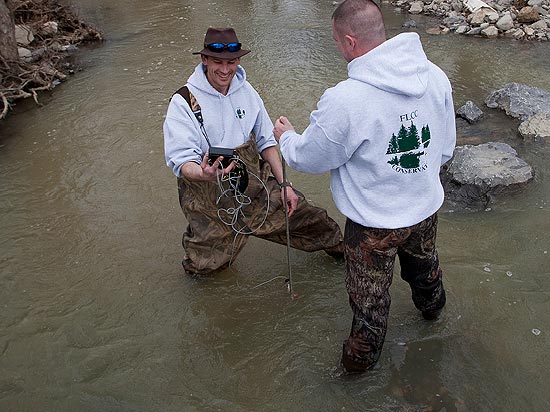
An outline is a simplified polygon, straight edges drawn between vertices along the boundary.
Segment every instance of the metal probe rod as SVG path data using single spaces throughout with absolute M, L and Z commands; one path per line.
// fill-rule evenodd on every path
M 288 182 L 286 176 L 286 162 L 283 156 L 282 158 L 282 162 L 283 182 L 282 186 L 284 203 L 285 217 L 286 232 L 287 244 L 287 256 L 288 274 L 288 278 L 284 280 L 286 281 L 289 293 L 292 295 L 292 272 L 290 260 L 290 241 L 289 224 L 288 207 L 286 189 Z

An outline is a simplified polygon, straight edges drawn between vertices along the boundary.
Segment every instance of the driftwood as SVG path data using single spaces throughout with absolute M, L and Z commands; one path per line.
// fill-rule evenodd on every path
M 8 60 L 0 57 L 0 119 L 4 118 L 17 99 L 32 97 L 38 105 L 38 92 L 51 89 L 66 78 L 71 69 L 65 62 L 68 47 L 87 42 L 102 41 L 102 34 L 91 26 L 85 23 L 69 8 L 63 5 L 57 0 L 9 0 L 7 4 L 14 17 L 15 24 L 23 24 L 30 28 L 34 35 L 34 40 L 27 48 L 31 51 L 32 57 L 28 59 Z M 54 32 L 44 30 L 44 23 L 55 22 L 58 29 Z

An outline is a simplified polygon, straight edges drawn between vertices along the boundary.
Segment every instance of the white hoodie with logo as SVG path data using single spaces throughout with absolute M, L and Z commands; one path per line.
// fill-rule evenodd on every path
M 246 79 L 246 74 L 243 68 L 239 65 L 234 77 L 231 82 L 227 95 L 223 95 L 212 87 L 208 81 L 204 72 L 204 67 L 201 62 L 189 78 L 186 85 L 190 91 L 196 98 L 200 106 L 207 136 L 212 146 L 228 148 L 234 148 L 248 141 L 250 133 L 254 133 L 260 154 L 266 148 L 278 145 L 273 136 L 273 124 L 259 95 Z M 180 94 L 175 94 L 169 104 L 163 128 L 164 132 L 164 142 L 166 163 L 173 171 L 176 176 L 180 176 L 180 166 L 190 161 L 200 164 L 203 156 L 208 151 L 208 144 L 200 129 L 200 125 L 184 98 Z
M 310 119 L 310 124 L 302 135 L 289 130 L 280 137 L 281 152 L 291 168 L 308 173 L 323 173 L 331 170 L 331 189 L 336 206 L 348 219 L 367 227 L 395 229 L 414 225 L 435 213 L 442 205 L 444 194 L 439 177 L 440 166 L 452 157 L 456 140 L 455 115 L 450 82 L 442 70 L 428 60 L 416 33 L 402 33 L 388 40 L 366 54 L 355 59 L 348 64 L 348 79 L 325 91 Z

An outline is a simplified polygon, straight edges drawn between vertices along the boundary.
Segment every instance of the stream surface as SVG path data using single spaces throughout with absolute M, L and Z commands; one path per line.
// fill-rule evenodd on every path
M 378 365 L 369 373 L 351 377 L 338 375 L 336 368 L 352 320 L 344 285 L 344 265 L 321 253 L 290 252 L 296 299 L 290 299 L 282 278 L 287 275 L 286 247 L 252 238 L 231 268 L 210 279 L 194 279 L 183 275 L 181 237 L 185 224 L 178 202 L 175 178 L 164 164 L 162 124 L 170 95 L 183 85 L 200 58 L 190 53 L 200 49 L 207 26 L 233 26 L 250 54 L 241 60 L 249 79 L 261 95 L 272 118 L 285 114 L 301 132 L 323 91 L 346 77 L 346 67 L 331 39 L 330 17 L 334 7 L 331 0 L 220 0 L 214 1 L 74 0 L 81 15 L 104 32 L 107 42 L 80 50 L 75 61 L 84 68 L 49 94 L 40 95 L 41 106 L 22 101 L 0 127 L 0 406 L 1 412 L 248 411 L 459 411 L 540 412 L 550 410 L 550 254 L 550 144 L 523 141 L 516 130 L 519 122 L 485 106 L 484 99 L 493 90 L 513 81 L 550 90 L 550 43 L 528 43 L 504 39 L 490 40 L 455 35 L 431 36 L 424 33 L 438 21 L 415 15 L 428 58 L 445 70 L 454 88 L 456 108 L 472 99 L 486 114 L 480 124 L 459 130 L 459 144 L 501 141 L 510 144 L 535 169 L 535 180 L 524 190 L 478 212 L 461 212 L 444 205 L 440 215 L 438 242 L 449 301 L 440 321 L 424 322 L 410 300 L 408 286 L 395 274 L 387 339 Z M 336 209 L 330 193 L 328 175 L 312 176 L 289 171 L 290 178 L 313 202 L 326 208 L 342 226 L 345 220 Z M 386 5 L 387 32 L 392 37 L 410 17 Z

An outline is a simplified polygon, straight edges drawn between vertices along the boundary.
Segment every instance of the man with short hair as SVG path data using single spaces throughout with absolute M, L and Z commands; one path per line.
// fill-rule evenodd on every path
M 240 65 L 240 58 L 251 51 L 243 49 L 233 28 L 208 28 L 203 49 L 195 54 L 201 54 L 201 62 L 189 78 L 187 84 L 175 93 L 170 102 L 164 124 L 165 155 L 167 164 L 178 178 L 180 204 L 188 223 L 183 239 L 185 254 L 183 265 L 187 273 L 202 275 L 227 267 L 235 258 L 245 244 L 248 236 L 252 235 L 282 244 L 287 244 L 285 220 L 285 190 L 289 219 L 290 246 L 307 251 L 323 250 L 334 256 L 343 255 L 342 235 L 337 223 L 328 216 L 325 210 L 309 204 L 301 193 L 293 189 L 289 182 L 283 182 L 283 170 L 273 133 L 273 125 L 259 95 L 246 79 L 246 73 Z M 209 160 L 209 152 L 223 154 Z
M 395 256 L 399 257 L 402 278 L 409 283 L 414 304 L 426 319 L 436 319 L 446 300 L 436 247 L 437 211 L 443 203 L 444 193 L 439 177 L 440 167 L 452 157 L 456 139 L 454 107 L 450 82 L 442 70 L 428 60 L 416 33 L 402 33 L 386 41 L 382 12 L 372 0 L 344 0 L 332 15 L 332 34 L 340 53 L 348 63 L 348 79 L 325 91 L 310 119 L 310 124 L 300 136 L 288 120 L 281 116 L 275 123 L 274 131 L 284 157 L 291 167 L 302 172 L 313 173 L 331 172 L 331 188 L 336 205 L 347 218 L 344 239 L 346 270 L 346 283 L 353 319 L 350 335 L 343 345 L 342 364 L 348 372 L 362 372 L 372 367 L 379 358 L 386 333 L 390 302 L 389 289 L 392 281 Z

